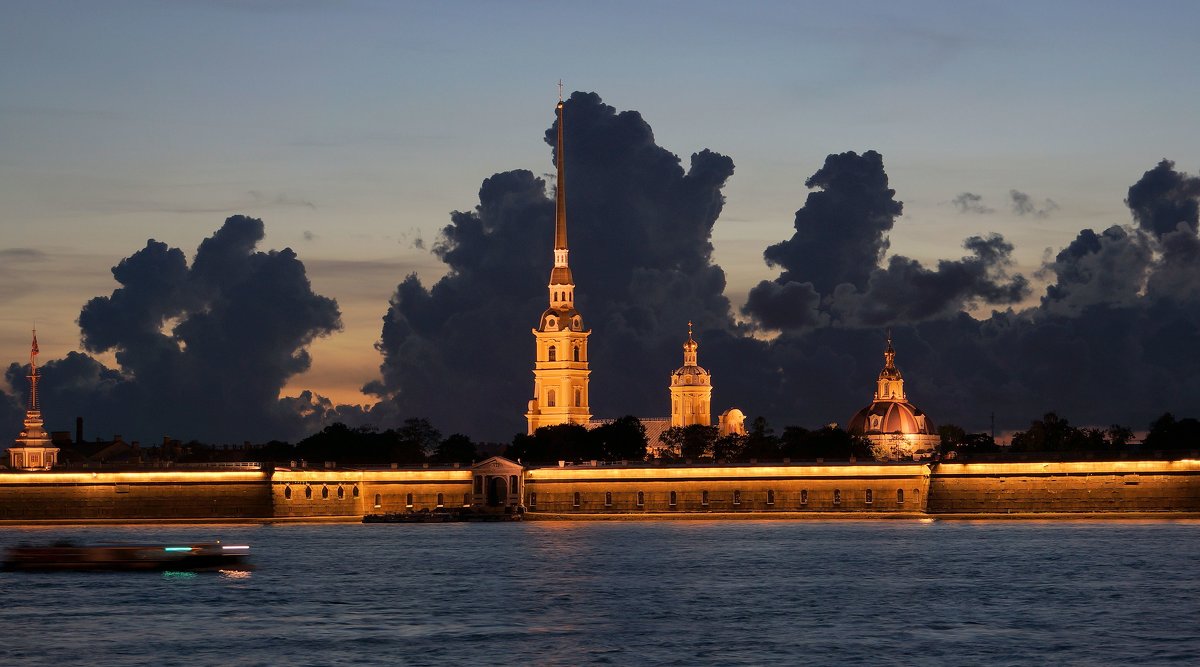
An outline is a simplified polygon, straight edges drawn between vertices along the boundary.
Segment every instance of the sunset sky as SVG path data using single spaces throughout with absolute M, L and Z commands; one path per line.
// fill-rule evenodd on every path
M 780 274 L 762 259 L 763 249 L 792 236 L 794 215 L 810 192 L 803 184 L 832 152 L 878 150 L 903 211 L 890 235 L 891 250 L 928 264 L 962 257 L 964 237 L 998 231 L 1014 246 L 1015 267 L 1036 286 L 1026 303 L 1036 303 L 1048 276 L 1036 272 L 1083 229 L 1130 223 L 1127 189 L 1164 157 L 1192 175 L 1200 168 L 1199 4 L 1192 2 L 758 2 L 300 2 L 196 0 L 187 2 L 10 2 L 0 27 L 0 359 L 22 362 L 35 323 L 46 360 L 80 349 L 79 312 L 84 303 L 117 288 L 109 269 L 154 238 L 191 255 L 230 215 L 245 214 L 265 221 L 263 250 L 293 248 L 318 294 L 338 300 L 344 329 L 312 344 L 312 368 L 289 381 L 288 394 L 309 388 L 338 402 L 367 402 L 358 388 L 379 375 L 381 319 L 399 282 L 414 271 L 430 286 L 446 269 L 430 252 L 453 211 L 474 209 L 482 179 L 515 168 L 545 175 L 554 169 L 544 132 L 552 125 L 559 77 L 570 91 L 594 92 L 619 111 L 636 110 L 653 128 L 655 142 L 683 159 L 707 147 L 731 158 L 735 166 L 712 238 L 735 311 L 756 283 Z

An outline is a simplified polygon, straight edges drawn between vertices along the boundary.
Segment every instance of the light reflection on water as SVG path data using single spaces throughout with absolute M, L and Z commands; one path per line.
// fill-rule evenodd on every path
M 472 524 L 115 527 L 3 529 L 0 545 L 57 541 L 163 543 L 224 541 L 250 545 L 254 572 L 188 573 L 0 573 L 0 621 L 7 630 L 0 652 L 2 664 L 469 664 L 713 664 L 1054 664 L 1191 663 L 1200 652 L 1195 623 L 1200 607 L 1196 522 L 925 522 L 917 520 L 824 522 L 710 521 Z

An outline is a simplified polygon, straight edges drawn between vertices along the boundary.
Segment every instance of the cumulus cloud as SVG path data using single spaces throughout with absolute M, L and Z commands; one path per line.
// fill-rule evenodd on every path
M 313 293 L 302 263 L 290 249 L 262 252 L 255 249 L 265 235 L 262 220 L 233 215 L 217 232 L 201 243 L 189 268 L 184 252 L 155 240 L 117 264 L 112 274 L 121 286 L 108 295 L 94 298 L 82 308 L 79 319 L 84 349 L 92 353 L 113 352 L 120 368 L 111 370 L 89 355 L 73 352 L 43 365 L 45 403 L 59 414 L 84 416 L 90 432 L 154 438 L 164 435 L 219 441 L 263 440 L 275 437 L 302 435 L 317 422 L 307 423 L 279 393 L 289 378 L 309 368 L 308 344 L 341 328 L 336 301 Z M 7 372 L 9 382 L 24 389 L 23 369 L 14 363 Z
M 1047 218 L 1051 213 L 1060 207 L 1056 202 L 1049 198 L 1043 199 L 1040 204 L 1036 202 L 1027 194 L 1013 189 L 1009 192 L 1011 200 L 1013 213 L 1019 216 L 1029 216 L 1041 219 Z
M 769 247 L 763 255 L 768 264 L 784 268 L 775 281 L 764 281 L 752 289 L 742 310 L 764 328 L 795 331 L 825 323 L 847 326 L 885 326 L 947 316 L 982 304 L 1007 305 L 1019 302 L 1028 294 L 1028 281 L 1020 274 L 1010 275 L 1012 245 L 996 234 L 968 238 L 963 246 L 973 254 L 960 260 L 942 260 L 931 270 L 914 259 L 892 255 L 884 268 L 879 266 L 889 246 L 889 234 L 903 209 L 889 185 L 881 154 L 869 150 L 861 156 L 852 152 L 828 156 L 823 167 L 806 182 L 807 187 L 820 189 L 808 195 L 804 207 L 795 213 L 795 232 L 790 239 Z M 966 192 L 958 198 L 968 205 L 979 205 L 979 197 Z
M 961 213 L 990 214 L 995 210 L 983 204 L 981 195 L 969 192 L 963 192 L 956 197 L 951 201 L 952 205 Z
M 1028 281 L 1020 274 L 1010 275 L 1012 245 L 996 233 L 983 237 L 969 237 L 962 246 L 973 254 L 958 260 L 939 260 L 936 270 L 927 269 L 915 260 L 900 256 L 891 257 L 886 267 L 873 272 L 866 289 L 860 292 L 845 284 L 838 287 L 830 300 L 830 310 L 837 315 L 837 322 L 847 325 L 880 327 L 947 317 L 963 311 L 975 310 L 979 303 L 991 305 L 1009 305 L 1018 303 L 1029 294 Z
M 769 266 L 780 266 L 784 270 L 776 282 L 782 286 L 790 282 L 811 282 L 818 293 L 827 294 L 840 284 L 847 283 L 857 288 L 864 288 L 872 271 L 889 247 L 888 234 L 902 210 L 902 203 L 894 199 L 895 191 L 890 189 L 880 153 L 868 151 L 859 156 L 856 152 L 828 155 L 823 166 L 805 182 L 805 186 L 816 191 L 808 194 L 805 204 L 795 215 L 795 232 L 791 238 L 768 247 L 763 255 Z

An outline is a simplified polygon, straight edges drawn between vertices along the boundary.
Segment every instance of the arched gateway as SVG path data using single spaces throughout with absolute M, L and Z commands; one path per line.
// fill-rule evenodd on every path
M 473 480 L 472 506 L 478 509 L 502 512 L 514 512 L 521 505 L 524 488 L 524 466 L 499 456 L 492 457 L 472 466 Z

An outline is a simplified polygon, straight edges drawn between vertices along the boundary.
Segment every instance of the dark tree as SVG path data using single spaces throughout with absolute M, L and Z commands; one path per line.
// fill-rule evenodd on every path
M 790 426 L 785 428 L 781 441 L 782 453 L 789 458 L 805 460 L 817 458 L 839 460 L 848 460 L 852 458 L 864 460 L 873 460 L 869 444 L 862 438 L 850 435 L 845 431 L 834 426 L 828 426 L 812 431 L 799 427 Z
M 1185 418 L 1177 421 L 1171 412 L 1162 415 L 1150 425 L 1150 430 L 1144 442 L 1145 447 L 1152 451 L 1175 451 L 1200 449 L 1200 421 L 1193 418 Z
M 599 426 L 590 432 L 594 448 L 601 452 L 603 461 L 642 461 L 646 459 L 648 443 L 645 427 L 639 419 L 633 416 L 624 416 L 610 423 Z
M 695 424 L 683 427 L 672 427 L 668 429 L 660 436 L 660 440 L 666 448 L 667 456 L 691 460 L 699 459 L 707 456 L 711 456 L 718 431 L 717 426 L 707 426 Z
M 1056 452 L 1077 450 L 1082 435 L 1073 427 L 1069 423 L 1067 419 L 1059 417 L 1055 412 L 1045 413 L 1042 419 L 1031 422 L 1028 430 L 1014 434 L 1011 447 L 1013 452 Z
M 466 464 L 473 463 L 477 457 L 477 449 L 475 443 L 465 435 L 456 433 L 448 437 L 439 443 L 432 457 L 432 461 L 441 464 L 449 464 L 453 463 Z
M 587 429 L 578 424 L 562 424 L 538 428 L 533 435 L 518 434 L 504 455 L 510 459 L 533 464 L 551 464 L 558 461 L 578 462 L 603 459 L 603 452 L 596 447 Z
M 744 454 L 747 440 L 746 436 L 737 434 L 728 434 L 717 438 L 713 444 L 713 460 L 721 462 L 739 462 L 745 459 Z
M 763 416 L 759 416 L 754 419 L 746 436 L 744 445 L 739 460 L 746 461 L 752 458 L 759 460 L 773 460 L 779 458 L 781 454 L 779 439 L 774 435 L 774 431 Z

